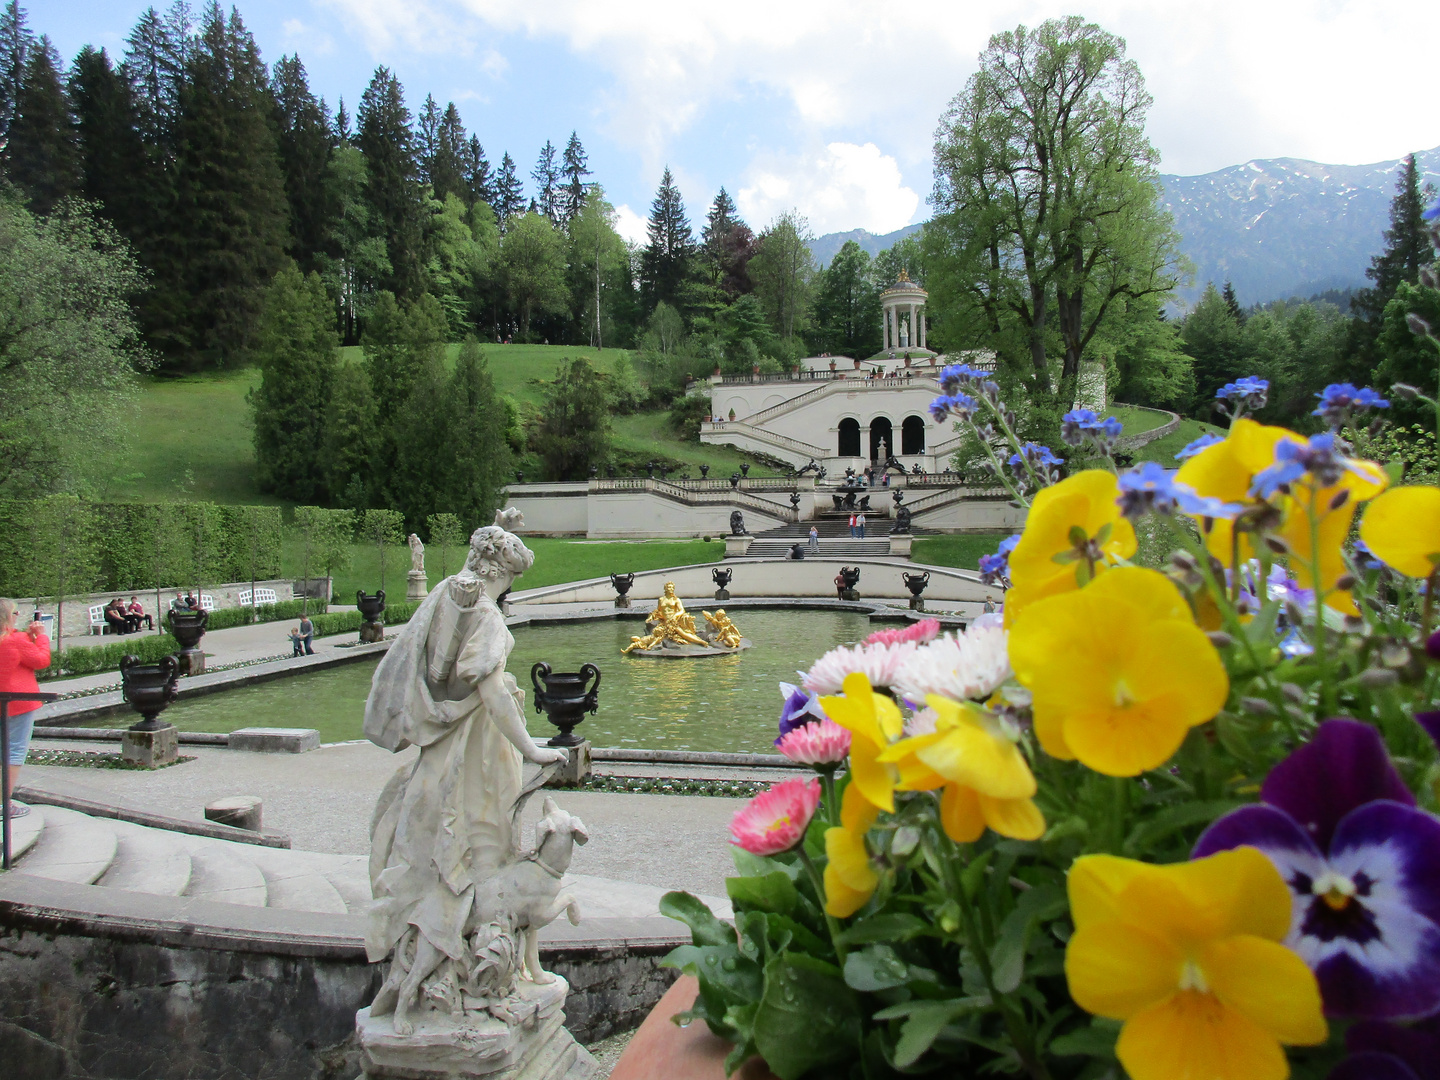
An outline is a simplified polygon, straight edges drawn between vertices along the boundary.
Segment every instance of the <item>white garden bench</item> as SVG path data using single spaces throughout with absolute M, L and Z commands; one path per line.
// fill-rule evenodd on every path
M 98 604 L 88 606 L 89 624 L 89 633 L 103 635 L 109 632 L 109 627 L 104 618 L 105 604 Z
M 208 611 L 215 611 L 215 602 L 212 595 L 201 593 L 200 602 L 201 609 Z M 171 611 L 181 607 L 184 597 L 183 593 L 170 602 Z
M 278 595 L 275 589 L 257 587 L 254 591 L 253 599 L 256 606 L 265 605 L 272 605 L 278 603 Z M 252 605 L 252 594 L 250 589 L 240 590 L 238 597 L 238 604 L 243 607 Z

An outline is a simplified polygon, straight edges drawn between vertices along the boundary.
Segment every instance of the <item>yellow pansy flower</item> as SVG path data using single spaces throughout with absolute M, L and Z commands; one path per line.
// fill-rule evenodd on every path
M 1179 589 L 1161 572 L 1141 567 L 1119 567 L 1106 572 L 1083 590 L 1041 600 L 1023 611 L 1009 637 L 1008 653 L 1018 681 L 1031 690 L 1036 735 L 1044 751 L 1059 759 L 1077 759 L 1093 770 L 1112 776 L 1132 776 L 1163 764 L 1178 749 L 1188 730 L 1213 718 L 1223 706 L 1229 693 L 1228 675 L 1215 648 L 1197 626 Z
M 1186 863 L 1158 866 L 1105 855 L 1078 858 L 1069 872 L 1068 888 L 1075 931 L 1067 945 L 1065 965 L 1070 992 L 1077 1004 L 1093 1014 L 1124 1022 L 1115 1050 L 1131 1080 L 1283 1080 L 1290 1070 L 1281 1044 L 1317 1045 L 1328 1036 L 1317 979 L 1299 956 L 1280 944 L 1291 927 L 1291 895 L 1277 868 L 1258 849 L 1243 847 Z
M 1360 536 L 1372 554 L 1399 572 L 1413 578 L 1427 578 L 1434 572 L 1440 552 L 1440 488 L 1429 486 L 1411 486 L 1394 489 L 1380 496 L 1367 508 L 1360 527 Z
M 927 703 L 937 714 L 935 732 L 902 739 L 880 754 L 880 762 L 892 762 L 900 769 L 900 790 L 931 790 L 944 787 L 941 802 L 941 822 L 949 838 L 965 844 L 978 839 L 987 826 L 1006 838 L 1036 840 L 1045 832 L 1044 817 L 1032 800 L 1037 786 L 1028 764 L 1014 741 L 1005 736 L 994 717 L 974 703 L 959 703 L 934 695 L 927 695 Z
M 1099 547 L 1103 558 L 1110 560 L 1130 558 L 1138 548 L 1132 524 L 1120 515 L 1118 505 L 1119 490 L 1116 476 L 1107 470 L 1085 470 L 1040 491 L 1033 499 L 1021 537 L 1009 558 L 1009 575 L 1012 585 L 1005 595 L 1004 615 L 1007 628 L 1027 605 L 1043 598 L 1080 588 L 1078 562 L 1056 563 L 1054 556 L 1075 550 L 1070 531 L 1077 526 L 1092 540 L 1108 525 L 1110 534 Z
M 828 914 L 840 918 L 848 917 L 865 904 L 878 886 L 879 876 L 871 864 L 864 838 L 877 817 L 878 810 L 852 781 L 846 788 L 842 797 L 841 826 L 828 828 L 825 835 L 827 861 L 823 877 L 825 893 L 825 909 Z
M 1217 498 L 1226 503 L 1251 503 L 1250 491 L 1255 475 L 1274 464 L 1275 446 L 1284 438 L 1300 439 L 1285 428 L 1261 424 L 1253 420 L 1242 418 L 1234 423 L 1225 439 L 1206 448 L 1183 463 L 1175 476 L 1176 483 L 1188 485 L 1200 496 Z M 1231 562 L 1232 522 L 1214 518 L 1212 528 L 1205 538 L 1206 547 L 1227 566 Z M 1256 556 L 1251 534 L 1241 532 L 1239 539 L 1239 554 L 1242 562 Z
M 827 696 L 820 699 L 821 708 L 834 722 L 851 732 L 850 767 L 851 785 L 876 807 L 891 813 L 894 809 L 893 791 L 899 775 L 893 766 L 879 761 L 880 754 L 903 732 L 903 721 L 897 705 L 888 697 L 874 692 L 866 674 L 852 671 L 843 681 L 844 696 Z

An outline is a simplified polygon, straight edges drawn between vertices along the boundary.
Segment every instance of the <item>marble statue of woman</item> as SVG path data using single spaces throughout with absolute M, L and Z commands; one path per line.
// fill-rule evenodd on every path
M 412 532 L 409 536 L 407 541 L 411 553 L 412 563 L 412 572 L 423 573 L 425 569 L 424 562 L 424 546 L 417 534 Z
M 522 787 L 522 759 L 542 766 L 565 760 L 566 751 L 538 746 L 525 730 L 522 693 L 504 667 L 514 643 L 496 601 L 533 562 L 533 555 L 510 530 L 522 522 L 517 510 L 496 514 L 496 525 L 475 530 L 463 569 L 431 591 L 377 667 L 365 711 L 364 733 L 369 740 L 395 753 L 416 745 L 420 755 L 397 772 L 380 795 L 373 817 L 370 868 L 373 896 L 365 947 L 372 962 L 383 960 L 404 943 L 405 954 L 452 961 L 457 968 L 472 961 L 465 936 L 477 885 L 519 856 L 512 815 Z M 391 998 L 396 1007 L 397 1031 L 409 1026 L 402 1018 L 417 1002 Z

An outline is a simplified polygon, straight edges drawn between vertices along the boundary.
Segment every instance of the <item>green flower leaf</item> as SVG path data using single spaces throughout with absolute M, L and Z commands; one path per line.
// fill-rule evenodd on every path
M 786 952 L 773 958 L 764 971 L 764 994 L 755 1020 L 754 1039 L 757 1048 L 779 1080 L 795 1080 L 821 1065 L 853 1061 L 859 1054 L 861 1029 L 858 999 L 834 966 L 808 956 Z
M 792 915 L 799 902 L 799 895 L 791 878 L 782 871 L 777 870 L 758 877 L 731 877 L 726 879 L 727 894 L 737 907 L 749 908 L 786 915 Z
M 663 895 L 658 908 L 661 914 L 685 923 L 691 929 L 694 945 L 734 945 L 737 939 L 733 927 L 719 920 L 702 901 L 692 894 L 679 891 L 671 891 Z

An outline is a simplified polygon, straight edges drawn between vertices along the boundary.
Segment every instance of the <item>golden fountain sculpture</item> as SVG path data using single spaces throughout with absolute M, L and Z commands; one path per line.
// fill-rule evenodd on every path
M 648 635 L 632 636 L 629 644 L 621 652 L 671 656 L 702 655 L 737 650 L 749 645 L 723 610 L 702 613 L 709 626 L 704 636 L 697 630 L 694 617 L 687 613 L 671 582 L 667 582 L 654 610 L 647 617 Z M 667 654 L 660 653 L 668 646 L 671 651 Z

